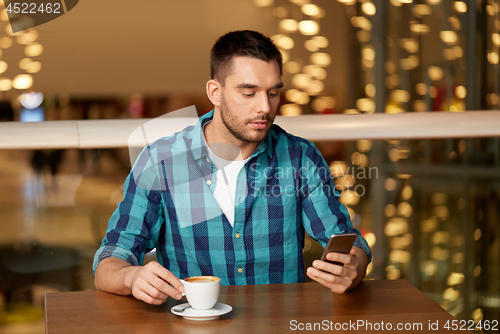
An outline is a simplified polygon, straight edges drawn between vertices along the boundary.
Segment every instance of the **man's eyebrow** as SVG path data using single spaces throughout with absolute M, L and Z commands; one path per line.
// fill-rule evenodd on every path
M 241 83 L 236 86 L 236 88 L 257 88 L 258 86 L 254 84 L 246 83 Z
M 246 83 L 241 83 L 236 86 L 236 88 L 240 89 L 245 88 L 251 89 L 256 88 L 258 88 L 258 86 L 254 84 Z M 281 88 L 283 87 L 283 83 L 281 82 L 271 87 L 270 89 L 274 89 Z

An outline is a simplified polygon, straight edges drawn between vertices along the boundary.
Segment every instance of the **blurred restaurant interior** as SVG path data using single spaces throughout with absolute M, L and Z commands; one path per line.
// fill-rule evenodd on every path
M 194 104 L 200 116 L 213 108 L 205 93 L 205 82 L 210 78 L 209 50 L 217 38 L 230 30 L 253 29 L 272 37 L 284 55 L 283 80 L 279 116 L 299 119 L 305 115 L 420 113 L 433 122 L 432 112 L 464 113 L 500 109 L 500 2 L 496 0 L 226 0 L 167 1 L 86 1 L 57 19 L 23 32 L 12 33 L 5 8 L 0 7 L 0 333 L 44 333 L 43 294 L 52 291 L 94 290 L 92 260 L 106 230 L 107 221 L 122 197 L 122 185 L 131 167 L 128 147 L 98 147 L 79 149 L 60 141 L 54 148 L 18 146 L 23 136 L 3 136 L 1 132 L 20 127 L 26 133 L 30 122 L 93 120 L 151 119 Z M 366 279 L 406 279 L 459 320 L 500 319 L 500 139 L 492 136 L 449 136 L 405 139 L 397 138 L 371 139 L 352 128 L 354 135 L 344 140 L 313 140 L 335 174 L 341 201 L 348 207 L 352 222 L 364 234 L 374 254 Z M 322 246 L 306 238 L 304 250 L 305 266 L 321 256 Z

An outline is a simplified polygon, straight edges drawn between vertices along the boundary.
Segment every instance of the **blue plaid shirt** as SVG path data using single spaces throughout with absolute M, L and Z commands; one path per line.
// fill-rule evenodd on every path
M 108 257 L 118 257 L 134 265 L 142 265 L 146 253 L 156 247 L 158 262 L 180 278 L 203 275 L 219 276 L 223 285 L 267 284 L 304 282 L 303 249 L 305 233 L 325 247 L 331 234 L 355 231 L 358 235 L 354 245 L 362 248 L 371 261 L 371 252 L 364 238 L 352 227 L 346 207 L 340 203 L 330 170 L 322 156 L 311 142 L 287 133 L 277 125 L 273 125 L 266 140 L 262 141 L 238 175 L 235 200 L 234 227 L 232 227 L 213 196 L 217 170 L 207 154 L 202 127 L 213 118 L 213 110 L 202 117 L 197 124 L 171 136 L 157 140 L 142 151 L 124 185 L 124 197 L 110 219 L 106 235 L 94 259 L 94 273 L 100 261 Z

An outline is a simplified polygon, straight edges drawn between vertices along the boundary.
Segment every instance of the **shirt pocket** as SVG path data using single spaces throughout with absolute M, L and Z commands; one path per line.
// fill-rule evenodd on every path
M 255 205 L 252 211 L 252 227 L 253 241 L 256 249 L 266 249 L 273 261 L 282 261 L 291 254 L 296 257 L 296 250 L 298 246 L 298 241 L 297 232 L 301 229 L 300 218 L 300 213 L 296 208 L 300 208 L 294 196 L 281 194 L 268 194 L 268 196 L 261 196 L 256 199 Z
M 279 194 L 273 193 L 265 193 L 264 198 L 268 205 L 277 206 L 287 206 L 291 203 L 295 202 L 297 199 L 294 194 L 278 193 Z
M 293 177 L 290 174 L 285 176 L 272 178 L 268 179 L 266 185 L 262 188 L 260 193 L 260 197 L 264 197 L 269 205 L 279 205 L 283 206 L 292 202 L 296 202 L 299 197 L 299 192 L 297 188 L 294 183 Z
M 296 210 L 297 206 L 297 197 L 293 194 L 289 194 L 273 192 L 263 192 L 255 198 L 252 211 L 253 218 L 257 220 L 281 224 L 286 221 L 295 220 L 297 214 Z

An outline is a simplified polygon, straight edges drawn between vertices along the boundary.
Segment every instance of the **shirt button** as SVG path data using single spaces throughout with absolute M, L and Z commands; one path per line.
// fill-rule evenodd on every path
M 240 234 L 238 233 L 236 233 L 235 236 L 238 240 L 240 238 Z
M 210 163 L 210 161 L 207 157 L 206 161 L 209 163 Z
M 238 267 L 238 273 L 242 273 L 243 271 L 244 270 L 240 267 L 239 269 Z
M 209 185 L 209 187 L 212 183 L 212 181 L 211 180 L 207 180 L 207 185 Z

